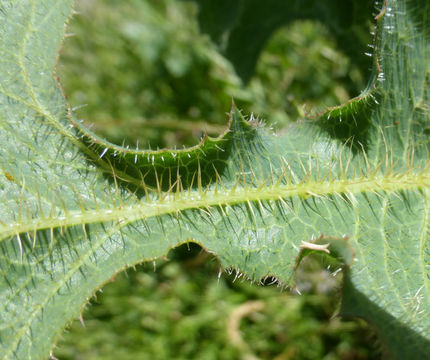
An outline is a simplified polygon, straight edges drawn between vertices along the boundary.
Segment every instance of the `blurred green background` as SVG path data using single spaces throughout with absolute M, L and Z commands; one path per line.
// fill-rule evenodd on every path
M 196 3 L 173 0 L 82 0 L 77 2 L 77 14 L 71 21 L 59 61 L 58 73 L 74 113 L 95 131 L 115 143 L 150 148 L 194 145 L 204 133 L 216 136 L 224 130 L 232 99 L 247 114 L 253 113 L 279 131 L 291 122 L 302 119 L 307 111 L 338 104 L 359 93 L 365 86 L 368 75 L 366 69 L 357 68 L 336 44 L 324 24 L 310 21 L 299 21 L 277 31 L 267 44 L 258 62 L 255 74 L 247 85 L 242 82 L 229 62 L 218 51 L 207 35 L 200 35 Z M 304 295 L 296 296 L 270 283 L 270 278 L 257 285 L 224 272 L 218 279 L 219 265 L 216 259 L 193 243 L 171 251 L 167 256 L 171 261 L 159 260 L 152 264 L 144 264 L 120 274 L 100 291 L 83 313 L 85 327 L 77 320 L 61 337 L 53 354 L 60 359 L 282 359 L 380 359 L 380 346 L 371 328 L 361 321 L 340 319 L 334 315 L 339 307 L 339 289 L 342 274 L 327 268 L 327 264 L 317 259 L 308 259 L 299 272 L 299 285 Z

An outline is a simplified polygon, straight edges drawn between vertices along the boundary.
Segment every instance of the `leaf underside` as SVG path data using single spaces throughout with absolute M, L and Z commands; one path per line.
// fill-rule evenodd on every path
M 71 13 L 73 1 L 35 0 L 10 1 L 2 0 L 0 4 L 0 271 L 0 352 L 5 359 L 45 359 L 58 335 L 72 318 L 77 318 L 82 307 L 97 289 L 117 272 L 131 265 L 161 257 L 171 248 L 192 240 L 218 256 L 224 268 L 231 267 L 255 281 L 269 274 L 287 286 L 294 286 L 294 266 L 303 243 L 341 238 L 349 242 L 355 256 L 346 272 L 342 313 L 364 317 L 372 322 L 381 333 L 392 358 L 429 358 L 430 324 L 429 159 L 430 1 L 387 0 L 385 4 L 378 4 L 377 28 L 374 44 L 374 79 L 368 89 L 347 104 L 327 110 L 319 120 L 291 126 L 285 134 L 276 136 L 253 118 L 246 120 L 238 110 L 232 108 L 228 130 L 217 139 L 205 139 L 193 149 L 146 151 L 116 147 L 93 135 L 74 119 L 55 79 L 55 66 L 66 23 Z

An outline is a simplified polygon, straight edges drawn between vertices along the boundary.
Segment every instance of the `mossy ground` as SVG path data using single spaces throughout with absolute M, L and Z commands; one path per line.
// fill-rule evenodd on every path
M 327 271 L 303 272 L 301 283 L 308 290 L 301 296 L 293 295 L 275 285 L 253 285 L 241 278 L 235 280 L 235 274 L 224 274 L 218 279 L 219 266 L 217 260 L 196 245 L 182 246 L 169 254 L 170 261 L 157 261 L 155 269 L 153 264 L 144 264 L 119 275 L 100 292 L 84 313 L 84 328 L 77 320 L 59 342 L 55 355 L 60 359 L 239 359 L 251 354 L 261 359 L 378 359 L 377 343 L 373 332 L 361 321 L 347 321 L 333 315 L 337 308 L 336 289 L 340 275 L 335 277 Z M 316 271 L 317 263 L 311 260 L 307 265 Z M 239 318 L 239 323 L 235 322 L 233 318 Z

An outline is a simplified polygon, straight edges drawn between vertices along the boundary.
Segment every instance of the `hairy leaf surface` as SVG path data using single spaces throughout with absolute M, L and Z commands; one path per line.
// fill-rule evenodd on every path
M 248 120 L 236 109 L 232 108 L 228 130 L 216 139 L 207 138 L 191 149 L 148 151 L 118 147 L 99 138 L 74 119 L 55 79 L 56 57 L 74 1 L 32 0 L 4 1 L 0 3 L 0 273 L 0 352 L 5 359 L 45 359 L 56 337 L 71 319 L 79 316 L 81 308 L 98 288 L 119 271 L 134 264 L 163 256 L 169 249 L 187 241 L 195 241 L 218 256 L 224 268 L 231 267 L 255 280 L 270 274 L 286 285 L 293 287 L 296 262 L 303 254 L 300 250 L 334 251 L 339 242 L 348 243 L 352 250 L 346 257 L 343 314 L 367 318 L 378 328 L 392 357 L 429 359 L 430 324 L 429 159 L 430 1 L 389 0 L 379 5 L 374 44 L 374 77 L 368 89 L 345 105 L 329 109 L 316 121 L 293 125 L 282 135 L 273 134 L 252 117 Z

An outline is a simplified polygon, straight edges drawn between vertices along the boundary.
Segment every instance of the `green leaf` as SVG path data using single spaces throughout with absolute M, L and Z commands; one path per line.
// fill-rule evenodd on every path
M 230 114 L 230 127 L 217 139 L 206 138 L 194 148 L 179 150 L 142 151 L 118 147 L 99 138 L 74 119 L 55 80 L 55 67 L 58 50 L 73 1 L 33 0 L 0 2 L 0 215 L 0 303 L 2 318 L 0 329 L 0 352 L 5 359 L 46 358 L 58 334 L 72 318 L 76 318 L 93 293 L 116 273 L 129 266 L 161 257 L 171 248 L 188 241 L 196 242 L 217 255 L 225 268 L 231 267 L 255 281 L 270 274 L 287 286 L 294 287 L 294 267 L 306 251 L 330 250 L 339 253 L 346 261 L 343 314 L 365 317 L 377 327 L 392 358 L 429 358 L 430 324 L 429 161 L 429 41 L 430 1 L 387 0 L 377 18 L 378 26 L 375 36 L 374 78 L 366 91 L 343 106 L 326 110 L 318 121 L 291 126 L 285 134 L 276 136 L 252 117 L 247 121 L 234 107 Z

